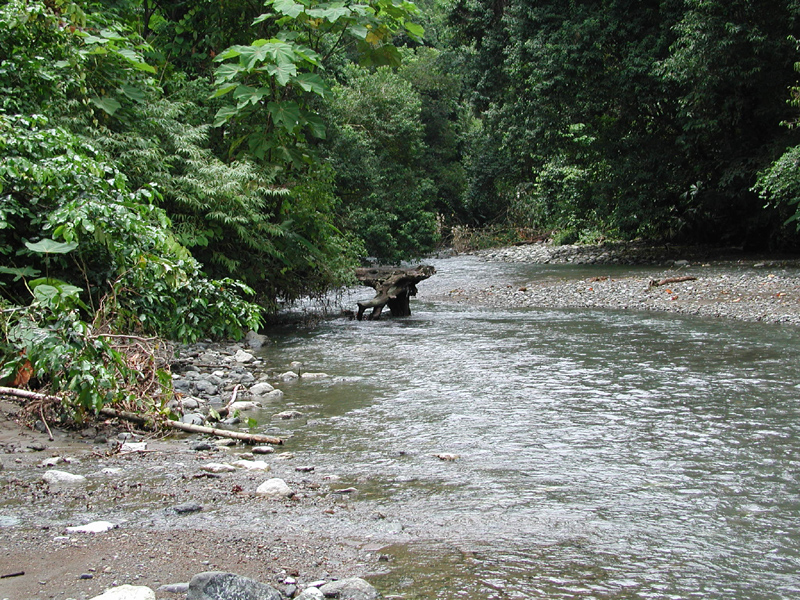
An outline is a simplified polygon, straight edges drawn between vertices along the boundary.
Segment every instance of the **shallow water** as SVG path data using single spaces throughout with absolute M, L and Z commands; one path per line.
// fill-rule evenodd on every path
M 285 330 L 263 354 L 277 367 L 301 359 L 309 371 L 327 371 L 331 379 L 285 385 L 286 399 L 313 416 L 313 423 L 296 425 L 290 448 L 301 456 L 307 452 L 361 491 L 356 502 L 370 502 L 398 534 L 385 575 L 375 578 L 376 585 L 414 598 L 795 598 L 800 595 L 800 383 L 800 329 L 660 314 L 591 310 L 501 310 L 427 302 L 424 294 L 436 294 L 480 280 L 521 283 L 535 276 L 557 275 L 570 267 L 525 267 L 458 258 L 436 262 L 438 274 L 422 284 L 410 318 L 372 322 L 331 320 L 310 331 Z M 439 461 L 438 453 L 458 454 L 456 461 Z

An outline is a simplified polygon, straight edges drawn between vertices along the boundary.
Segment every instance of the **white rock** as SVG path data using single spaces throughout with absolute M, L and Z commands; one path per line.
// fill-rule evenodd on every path
M 85 477 L 81 475 L 77 475 L 62 471 L 53 469 L 44 473 L 42 479 L 49 484 L 79 484 L 84 483 L 87 481 Z
M 97 522 L 92 522 L 85 525 L 72 527 L 67 527 L 66 530 L 69 533 L 102 533 L 118 527 L 117 524 L 107 521 L 95 521 Z
M 256 494 L 276 499 L 291 497 L 294 493 L 284 480 L 279 478 L 272 478 L 261 484 L 256 490 Z
M 257 396 L 261 396 L 273 391 L 274 387 L 270 384 L 266 382 L 260 382 L 250 387 L 249 390 L 250 394 Z
M 246 460 L 239 460 L 232 463 L 232 466 L 248 470 L 266 471 L 270 471 L 270 465 L 264 461 Z
M 288 371 L 279 375 L 278 378 L 285 381 L 296 379 L 298 378 L 298 374 L 293 371 Z
M 121 445 L 120 452 L 141 452 L 146 451 L 147 447 L 147 442 L 126 442 Z
M 252 454 L 271 454 L 275 452 L 275 449 L 271 446 L 256 446 L 252 448 Z
M 254 355 L 243 350 L 238 349 L 234 356 L 234 361 L 241 363 L 249 363 L 254 361 L 255 359 Z
M 65 460 L 61 457 L 51 457 L 42 461 L 39 466 L 44 468 L 48 468 L 53 467 Z
M 237 410 L 241 411 L 254 410 L 262 407 L 261 403 L 256 401 L 238 401 L 233 403 L 228 406 L 230 413 Z
M 276 402 L 281 401 L 284 397 L 284 392 L 278 389 L 276 389 L 262 396 L 265 400 Z
M 298 369 L 298 370 L 303 367 L 304 363 L 300 361 L 292 361 L 289 366 L 293 369 Z
M 308 587 L 298 596 L 297 596 L 295 600 L 324 600 L 325 596 L 317 587 Z
M 111 588 L 102 594 L 91 599 L 92 600 L 156 600 L 156 596 L 154 591 L 148 587 L 144 586 L 134 586 L 126 584 L 118 587 Z
M 105 475 L 114 475 L 119 474 L 122 470 L 121 468 L 117 468 L 107 467 L 108 468 L 104 468 L 99 472 Z
M 208 463 L 201 466 L 200 469 L 207 472 L 214 473 L 218 473 L 231 472 L 236 470 L 236 468 L 230 464 L 220 463 Z
M 323 372 L 308 372 L 302 374 L 300 378 L 307 379 L 320 379 L 327 378 L 330 376 Z

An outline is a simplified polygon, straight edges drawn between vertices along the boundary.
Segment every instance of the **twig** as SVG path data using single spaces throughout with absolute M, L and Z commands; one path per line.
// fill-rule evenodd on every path
M 42 421 L 47 431 L 49 437 L 49 441 L 54 441 L 54 438 L 45 418 L 43 412 L 43 404 L 40 404 L 39 409 L 39 413 Z
M 17 572 L 16 572 L 0 575 L 0 579 L 10 578 L 15 577 L 17 577 L 25 575 L 25 571 L 19 571 Z

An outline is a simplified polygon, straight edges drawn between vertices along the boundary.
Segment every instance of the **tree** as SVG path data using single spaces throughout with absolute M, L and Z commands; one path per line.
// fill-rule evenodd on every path
M 329 104 L 329 119 L 333 124 L 326 156 L 337 174 L 336 189 L 341 201 L 340 209 L 348 229 L 353 230 L 364 240 L 369 255 L 385 261 L 396 261 L 431 250 L 436 242 L 438 233 L 434 209 L 435 185 L 424 174 L 421 162 L 425 156 L 424 129 L 420 120 L 422 103 L 410 84 L 388 67 L 380 67 L 372 72 L 350 68 L 347 82 L 334 87 Z

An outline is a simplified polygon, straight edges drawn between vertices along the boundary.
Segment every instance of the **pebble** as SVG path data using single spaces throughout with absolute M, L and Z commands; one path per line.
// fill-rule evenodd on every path
M 271 454 L 275 452 L 275 449 L 271 446 L 255 446 L 251 448 L 252 454 Z

